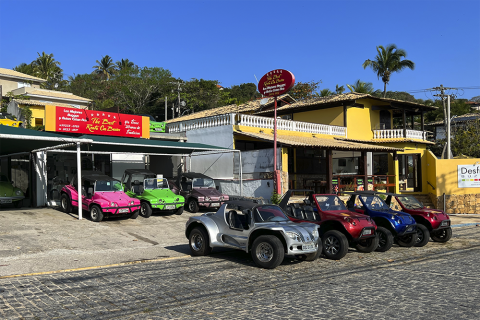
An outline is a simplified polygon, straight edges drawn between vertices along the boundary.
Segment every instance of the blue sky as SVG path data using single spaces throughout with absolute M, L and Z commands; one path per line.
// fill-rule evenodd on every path
M 0 67 L 12 68 L 23 62 L 29 63 L 37 57 L 37 52 L 53 53 L 56 60 L 60 61 L 66 75 L 89 73 L 101 56 L 110 55 L 114 61 L 127 58 L 140 66 L 157 66 L 170 70 L 174 77 L 185 79 L 200 78 L 219 81 L 224 87 L 254 81 L 270 70 L 279 68 L 291 71 L 298 81 L 322 81 L 321 88 L 334 89 L 336 84 L 343 85 L 352 83 L 359 79 L 372 83 L 376 89 L 383 89 L 383 84 L 370 69 L 364 70 L 361 63 L 376 55 L 376 46 L 394 43 L 408 53 L 407 58 L 417 63 L 414 71 L 406 70 L 392 76 L 388 89 L 394 91 L 412 91 L 442 85 L 450 87 L 480 87 L 480 0 L 434 1 L 425 0 L 375 1 L 281 1 L 277 0 L 265 1 L 185 1 L 141 1 L 88 0 L 78 1 L 34 1 L 0 0 Z M 480 95 L 480 89 L 460 91 L 461 99 Z M 416 98 L 432 98 L 426 93 L 414 93 Z

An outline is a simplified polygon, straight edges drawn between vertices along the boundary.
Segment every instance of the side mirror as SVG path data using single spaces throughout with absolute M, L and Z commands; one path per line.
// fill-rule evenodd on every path
M 91 188 L 88 188 L 87 193 L 87 197 L 90 198 L 92 197 L 93 193 L 93 188 L 89 187 Z

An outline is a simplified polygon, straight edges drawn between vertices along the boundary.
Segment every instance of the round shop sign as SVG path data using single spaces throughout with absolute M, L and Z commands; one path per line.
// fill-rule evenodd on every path
M 293 86 L 295 82 L 295 78 L 293 74 L 289 71 L 281 69 L 277 69 L 269 72 L 263 76 L 260 80 L 258 84 L 258 89 L 261 94 L 266 97 L 273 97 L 281 95 L 289 91 Z

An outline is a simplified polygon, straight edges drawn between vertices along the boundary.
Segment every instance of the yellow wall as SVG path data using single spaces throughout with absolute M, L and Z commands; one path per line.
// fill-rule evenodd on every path
M 35 118 L 41 118 L 43 121 L 43 125 L 45 125 L 45 107 L 43 106 L 36 106 L 32 105 L 27 107 L 32 111 L 32 115 L 30 123 L 31 126 L 35 126 Z M 19 105 L 19 108 L 23 108 L 26 106 L 24 105 Z
M 472 165 L 479 161 L 480 159 L 436 159 L 436 192 L 437 196 L 441 196 L 444 193 L 448 195 L 456 194 L 459 195 L 472 194 L 476 194 L 480 193 L 480 188 L 458 188 L 458 182 L 457 165 Z
M 293 114 L 293 121 L 300 121 L 314 123 L 331 125 L 340 126 L 344 126 L 343 107 L 336 107 L 332 108 L 296 113 Z
M 437 186 L 436 169 L 437 159 L 435 155 L 429 150 L 427 150 L 425 154 L 426 161 L 427 165 L 427 170 L 426 177 L 428 182 L 433 185 L 433 187 L 427 184 L 427 189 L 424 189 L 425 193 L 429 193 L 436 194 L 438 189 Z

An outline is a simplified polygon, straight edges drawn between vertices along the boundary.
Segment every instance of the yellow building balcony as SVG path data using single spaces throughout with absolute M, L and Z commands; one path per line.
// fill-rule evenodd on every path
M 256 116 L 236 113 L 230 113 L 221 115 L 207 117 L 180 122 L 169 123 L 168 128 L 170 133 L 184 132 L 197 129 L 229 125 L 235 125 L 259 128 L 272 129 L 274 128 L 274 119 L 269 117 Z M 345 127 L 313 123 L 289 120 L 281 119 L 277 119 L 277 130 L 280 130 L 296 132 L 303 132 L 315 134 L 320 134 L 343 137 L 347 138 L 347 128 Z
M 427 132 L 425 131 L 414 130 L 404 129 L 386 129 L 384 130 L 374 130 L 374 140 L 397 139 L 414 139 L 418 140 L 427 141 Z

